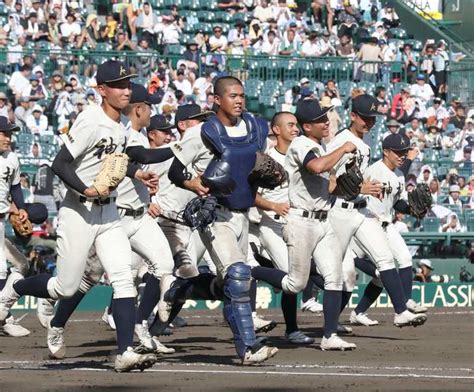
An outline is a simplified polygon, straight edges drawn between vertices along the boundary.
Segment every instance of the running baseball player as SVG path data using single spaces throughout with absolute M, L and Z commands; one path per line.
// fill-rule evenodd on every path
M 200 129 L 196 128 L 188 129 L 182 141 L 172 146 L 175 157 L 169 171 L 169 179 L 178 186 L 191 190 L 200 196 L 206 196 L 209 192 L 218 194 L 216 213 L 217 220 L 201 233 L 203 241 L 217 269 L 218 277 L 223 284 L 224 300 L 224 317 L 232 330 L 236 351 L 244 365 L 262 362 L 274 356 L 278 349 L 261 345 L 255 335 L 249 296 L 251 276 L 251 267 L 246 265 L 248 246 L 248 209 L 254 205 L 257 187 L 249 182 L 248 175 L 252 170 L 256 161 L 256 151 L 265 151 L 266 133 L 259 126 L 252 115 L 244 112 L 245 104 L 244 88 L 241 81 L 233 77 L 222 77 L 217 80 L 214 86 L 215 101 L 219 108 L 215 117 L 211 117 Z M 226 196 L 216 187 L 212 188 L 214 175 L 220 178 L 220 167 L 228 168 L 227 181 L 234 189 Z M 159 305 L 159 312 L 161 320 L 168 320 L 171 304 L 164 302 L 167 293 L 163 293 Z M 209 188 L 201 180 L 201 175 L 207 168 Z M 192 167 L 192 178 L 187 176 L 187 167 Z
M 144 355 L 133 352 L 133 336 L 135 321 L 135 312 L 134 303 L 136 295 L 131 268 L 131 252 L 130 243 L 122 226 L 115 202 L 117 193 L 114 187 L 122 179 L 121 168 L 124 162 L 124 155 L 113 155 L 124 151 L 126 142 L 125 130 L 119 121 L 122 110 L 129 104 L 130 94 L 130 78 L 134 77 L 122 62 L 109 60 L 99 66 L 96 77 L 98 85 L 97 89 L 103 100 L 102 106 L 90 107 L 81 113 L 68 133 L 63 136 L 64 144 L 53 163 L 53 170 L 68 188 L 65 200 L 59 212 L 58 220 L 57 261 L 57 275 L 52 277 L 48 274 L 41 274 L 23 280 L 20 275 L 12 272 L 0 297 L 0 321 L 5 320 L 9 310 L 19 297 L 26 295 L 44 298 L 60 299 L 73 296 L 79 288 L 91 247 L 95 246 L 97 254 L 109 278 L 114 291 L 113 314 L 117 329 L 118 356 L 117 354 L 114 367 L 117 372 L 124 372 L 139 368 L 143 369 L 152 366 L 156 360 L 155 355 Z M 99 176 L 102 164 L 115 174 L 113 178 L 108 176 L 94 183 Z M 130 165 L 127 170 L 129 176 L 143 176 L 143 172 Z M 150 177 L 141 177 L 146 182 Z
M 367 200 L 368 209 L 380 222 L 386 234 L 388 244 L 395 260 L 398 265 L 398 272 L 402 285 L 407 307 L 412 313 L 425 313 L 428 309 L 416 303 L 411 299 L 413 278 L 412 265 L 412 256 L 405 242 L 392 223 L 396 210 L 410 215 L 410 208 L 407 193 L 405 189 L 405 178 L 403 173 L 398 169 L 403 163 L 410 148 L 409 139 L 397 133 L 387 136 L 382 142 L 383 158 L 368 167 L 365 175 L 382 184 L 382 198 L 376 198 L 370 195 Z M 377 325 L 379 321 L 370 319 L 366 313 L 369 308 L 382 292 L 383 286 L 374 265 L 369 260 L 365 260 L 365 254 L 354 241 L 351 245 L 355 257 L 359 258 L 360 262 L 364 264 L 373 279 L 367 286 L 361 299 L 356 307 L 351 313 L 350 320 L 352 324 L 368 326 Z M 356 266 L 361 266 L 356 259 Z
M 147 212 L 149 197 L 148 189 L 141 181 L 125 178 L 117 188 L 118 196 L 116 202 L 122 225 L 130 242 L 133 252 L 140 256 L 138 265 L 131 265 L 135 271 L 140 268 L 141 260 L 145 260 L 149 274 L 141 301 L 137 313 L 137 320 L 135 324 L 135 332 L 142 346 L 141 349 L 159 353 L 174 353 L 174 349 L 166 347 L 155 337 L 150 335 L 148 331 L 147 319 L 159 297 L 159 286 L 161 277 L 165 274 L 172 274 L 173 264 L 171 252 L 167 241 L 162 231 Z M 65 355 L 64 330 L 66 323 L 84 296 L 100 279 L 104 271 L 93 249 L 89 255 L 88 265 L 78 292 L 73 297 L 59 302 L 55 315 L 48 326 L 48 346 L 51 358 L 62 359 Z M 149 154 L 148 139 L 140 132 L 150 124 L 150 98 L 144 86 L 132 83 L 129 105 L 123 110 L 130 121 L 127 131 L 129 136 L 126 152 L 136 161 L 147 161 L 159 160 L 163 156 L 167 159 L 166 150 L 159 152 L 163 154 Z M 147 289 L 148 285 L 152 285 L 152 289 Z M 142 171 L 147 168 L 142 164 Z
M 20 183 L 20 169 L 17 154 L 11 151 L 11 143 L 12 133 L 20 130 L 18 126 L 9 122 L 8 117 L 0 116 L 0 171 L 1 175 L 0 180 L 0 275 L 0 290 L 3 290 L 7 281 L 8 270 L 7 269 L 7 261 L 5 253 L 5 220 L 10 210 L 10 198 L 16 206 L 18 210 L 17 214 L 19 222 L 27 222 L 28 216 Z M 3 327 L 4 332 L 9 336 L 18 337 L 29 335 L 30 331 L 19 325 L 13 317 L 9 313 L 6 317 Z
M 375 123 L 375 118 L 377 114 L 378 101 L 367 93 L 356 97 L 352 101 L 351 122 L 349 127 L 340 131 L 328 145 L 328 150 L 335 151 L 347 142 L 351 142 L 357 146 L 356 154 L 346 154 L 335 166 L 335 176 L 345 178 L 344 174 L 354 162 L 364 176 L 364 182 L 351 194 L 344 194 L 343 190 L 351 187 L 343 187 L 343 182 L 338 182 L 334 192 L 337 196 L 329 215 L 331 225 L 336 233 L 345 253 L 343 264 L 344 280 L 343 297 L 341 311 L 347 304 L 355 285 L 356 275 L 353 257 L 350 244 L 352 238 L 376 266 L 380 273 L 380 277 L 389 295 L 395 309 L 394 324 L 401 327 L 411 325 L 415 326 L 423 324 L 426 320 L 426 315 L 415 315 L 407 310 L 403 289 L 387 239 L 386 234 L 380 222 L 367 208 L 367 194 L 377 198 L 382 198 L 382 184 L 365 174 L 369 163 L 370 155 L 370 147 L 362 141 L 363 136 L 368 133 Z
M 343 253 L 335 232 L 328 221 L 328 214 L 331 207 L 330 182 L 329 172 L 343 156 L 356 150 L 356 146 L 350 140 L 328 154 L 322 139 L 329 135 L 329 122 L 327 113 L 332 107 L 322 109 L 316 99 L 300 101 L 295 114 L 305 135 L 294 138 L 286 152 L 285 169 L 288 174 L 288 198 L 290 207 L 283 228 L 282 233 L 288 249 L 288 274 L 276 269 L 271 273 L 263 274 L 265 267 L 257 267 L 252 270 L 252 275 L 256 278 L 265 281 L 289 293 L 297 294 L 306 287 L 311 269 L 311 257 L 315 261 L 317 270 L 324 280 L 324 297 L 323 302 L 324 324 L 324 334 L 320 346 L 322 350 L 351 350 L 356 348 L 355 344 L 347 342 L 337 336 L 337 330 L 343 286 L 342 261 Z
M 283 238 L 283 222 L 287 217 L 290 208 L 288 200 L 288 180 L 279 186 L 273 189 L 261 188 L 256 198 L 256 205 L 259 209 L 261 214 L 261 220 L 258 226 L 260 244 L 265 250 L 276 268 L 288 273 L 288 253 L 287 246 Z M 272 119 L 270 126 L 276 138 L 277 144 L 265 152 L 280 164 L 284 166 L 287 151 L 291 143 L 299 134 L 297 118 L 290 112 L 278 112 Z M 281 298 L 281 305 L 286 325 L 286 331 L 285 336 L 289 342 L 296 344 L 314 344 L 314 339 L 307 336 L 297 326 L 297 295 L 283 292 Z

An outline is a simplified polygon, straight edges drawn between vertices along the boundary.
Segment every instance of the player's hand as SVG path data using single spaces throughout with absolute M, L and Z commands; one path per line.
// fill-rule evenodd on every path
M 343 146 L 343 147 L 345 153 L 349 153 L 353 152 L 357 150 L 357 147 L 351 142 L 345 142 Z
M 290 207 L 288 203 L 271 203 L 273 204 L 272 209 L 273 212 L 280 216 L 285 217 L 287 216 Z
M 420 153 L 419 149 L 415 147 L 416 148 L 413 148 L 409 149 L 407 154 L 406 159 L 411 160 L 413 161 L 419 154 Z
M 188 180 L 184 181 L 184 186 L 189 190 L 199 195 L 199 196 L 203 196 L 209 193 L 209 188 L 208 188 L 202 184 L 200 176 L 196 176 L 192 180 Z
M 161 209 L 159 205 L 155 203 L 150 203 L 149 207 L 148 208 L 148 214 L 153 218 L 157 218 L 160 214 L 161 216 Z
M 28 213 L 23 209 L 19 209 L 18 211 L 19 217 L 20 222 L 23 223 L 27 221 L 28 217 Z
M 369 195 L 373 196 L 377 198 L 380 198 L 382 194 L 382 185 L 380 182 L 373 180 L 367 180 L 362 183 L 361 192 L 363 194 Z
M 87 188 L 86 189 L 84 192 L 84 196 L 86 196 L 88 198 L 95 198 L 99 197 L 104 198 L 110 195 L 111 191 L 111 188 L 105 189 L 100 193 L 96 187 L 94 186 L 92 186 Z
M 135 173 L 135 178 L 141 181 L 147 188 L 154 189 L 158 187 L 159 176 L 155 173 L 148 171 L 144 171 L 140 169 Z

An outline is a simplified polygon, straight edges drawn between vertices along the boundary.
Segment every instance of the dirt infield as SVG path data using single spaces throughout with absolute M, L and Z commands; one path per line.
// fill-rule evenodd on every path
M 32 334 L 25 338 L 0 337 L 0 387 L 2 391 L 45 390 L 53 391 L 94 390 L 141 390 L 154 389 L 158 391 L 225 391 L 251 390 L 256 391 L 307 391 L 321 389 L 328 391 L 358 390 L 416 390 L 437 391 L 474 389 L 474 342 L 473 337 L 474 313 L 472 309 L 445 308 L 430 311 L 428 323 L 423 327 L 399 330 L 391 325 L 392 316 L 388 310 L 372 310 L 371 315 L 376 316 L 382 325 L 370 328 L 354 327 L 354 336 L 346 339 L 357 344 L 359 348 L 353 352 L 321 352 L 318 346 L 321 330 L 322 316 L 300 313 L 300 328 L 318 340 L 314 346 L 296 348 L 287 344 L 281 336 L 285 332 L 282 324 L 268 334 L 270 343 L 280 348 L 279 354 L 264 366 L 250 367 L 237 366 L 228 328 L 223 327 L 220 311 L 199 311 L 183 312 L 189 323 L 188 327 L 176 330 L 173 336 L 163 337 L 162 341 L 177 349 L 175 354 L 160 357 L 160 361 L 152 368 L 143 373 L 117 374 L 112 371 L 110 360 L 115 346 L 115 333 L 104 326 L 98 313 L 81 312 L 76 314 L 66 330 L 67 358 L 63 361 L 47 360 L 46 331 L 41 328 L 34 314 L 28 314 L 21 323 L 32 330 Z M 277 310 L 261 313 L 282 323 L 282 318 Z M 347 312 L 341 320 L 348 320 Z

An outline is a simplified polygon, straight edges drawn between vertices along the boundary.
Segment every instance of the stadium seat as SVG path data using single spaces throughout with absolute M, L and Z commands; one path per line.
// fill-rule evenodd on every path
M 427 217 L 429 218 L 424 218 L 422 224 L 424 233 L 425 232 L 439 232 L 440 226 L 441 226 L 441 222 L 440 218 L 434 217 Z
M 405 30 L 401 28 L 394 28 L 390 29 L 390 31 L 395 38 L 404 40 L 405 39 L 407 38 L 407 34 Z

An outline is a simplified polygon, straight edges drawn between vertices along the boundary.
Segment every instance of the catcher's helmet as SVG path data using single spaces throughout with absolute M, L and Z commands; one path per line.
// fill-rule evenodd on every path
M 231 176 L 231 169 L 229 163 L 222 160 L 212 160 L 208 165 L 201 178 L 202 184 L 209 188 L 211 194 L 217 197 L 221 197 L 226 196 L 230 194 L 235 190 L 236 184 L 234 180 Z

